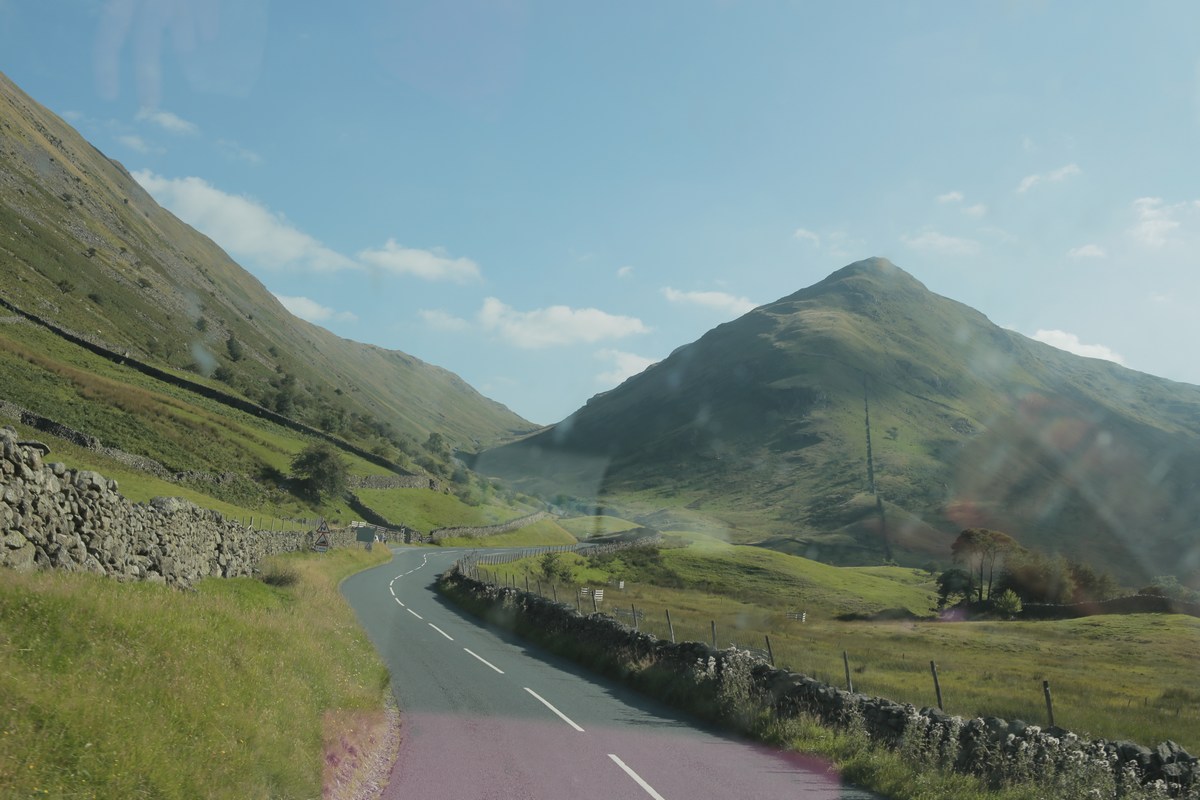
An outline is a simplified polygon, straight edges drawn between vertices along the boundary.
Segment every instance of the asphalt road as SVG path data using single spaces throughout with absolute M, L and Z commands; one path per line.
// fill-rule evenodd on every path
M 432 583 L 464 550 L 395 547 L 392 562 L 346 579 L 341 589 L 389 667 L 402 716 L 402 746 L 384 797 L 406 800 L 588 798 L 599 800 L 702 800 L 706 798 L 801 798 L 805 800 L 869 800 L 877 796 L 842 785 L 824 761 L 795 754 L 785 754 L 723 735 L 682 714 L 501 631 L 486 626 L 435 594 Z

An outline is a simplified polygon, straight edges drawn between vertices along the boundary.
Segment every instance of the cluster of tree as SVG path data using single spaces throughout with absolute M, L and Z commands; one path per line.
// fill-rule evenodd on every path
M 1113 576 L 1095 569 L 1087 563 L 1068 559 L 1060 555 L 1050 556 L 1022 547 L 1010 536 L 1002 532 L 979 528 L 963 530 L 950 547 L 954 561 L 961 566 L 944 571 L 938 578 L 939 607 L 964 603 L 970 605 L 994 608 L 1005 616 L 1016 615 L 1022 603 L 1045 603 L 1060 604 L 1103 600 L 1116 596 L 1120 588 Z

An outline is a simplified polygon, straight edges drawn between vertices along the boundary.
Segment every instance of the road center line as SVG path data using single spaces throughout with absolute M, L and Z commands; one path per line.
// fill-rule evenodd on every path
M 402 607 L 405 607 L 405 604 L 397 598 L 394 597 L 395 601 Z
M 418 613 L 411 609 L 407 609 L 409 613 L 419 619 L 424 619 Z
M 550 710 L 565 722 L 579 732 L 584 732 L 584 729 L 578 725 L 546 700 L 528 687 L 524 687 L 526 691 L 543 704 Z
M 427 623 L 431 627 L 447 639 L 453 642 L 453 638 L 444 631 L 437 626 L 432 623 Z
M 633 770 L 628 766 L 615 754 L 608 754 L 608 757 L 615 763 L 644 790 L 655 800 L 665 800 L 662 796 Z
M 464 647 L 463 650 L 499 674 L 504 674 L 504 671 L 500 669 L 469 649 Z

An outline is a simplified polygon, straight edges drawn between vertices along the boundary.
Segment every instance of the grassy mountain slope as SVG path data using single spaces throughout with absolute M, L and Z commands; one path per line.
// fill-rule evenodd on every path
M 1200 509 L 1200 389 L 1138 373 L 1104 361 L 1075 357 L 996 326 L 975 310 L 932 293 L 904 271 L 879 258 L 846 266 L 825 280 L 717 328 L 543 432 L 483 454 L 477 467 L 554 492 L 604 497 L 647 513 L 682 506 L 723 521 L 737 541 L 759 541 L 790 552 L 850 563 L 875 563 L 890 555 L 910 563 L 947 556 L 953 534 L 971 524 L 1006 529 L 1024 543 L 1105 564 L 1130 581 L 1152 574 L 1194 572 L 1200 557 L 1192 537 Z M 866 403 L 869 407 L 876 488 L 886 510 L 886 526 L 881 525 L 867 470 Z
M 291 315 L 256 279 L 236 264 L 215 244 L 157 205 L 121 165 L 110 160 L 0 74 L 0 293 L 16 306 L 155 365 L 211 377 L 235 393 L 365 446 L 389 449 L 440 431 L 451 443 L 472 446 L 494 442 L 534 427 L 503 406 L 480 395 L 454 374 L 408 355 L 343 339 Z

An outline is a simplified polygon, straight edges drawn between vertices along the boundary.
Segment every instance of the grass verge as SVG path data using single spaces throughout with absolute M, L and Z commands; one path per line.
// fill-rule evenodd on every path
M 336 587 L 346 575 L 388 560 L 387 550 L 342 549 L 323 554 L 294 554 L 271 560 L 272 584 L 249 578 L 204 580 L 191 593 L 143 584 L 123 584 L 97 576 L 52 572 L 21 574 L 5 572 L 0 589 L 0 797 L 175 798 L 320 797 L 325 757 L 333 740 L 344 734 L 327 720 L 354 719 L 380 710 L 388 674 Z

